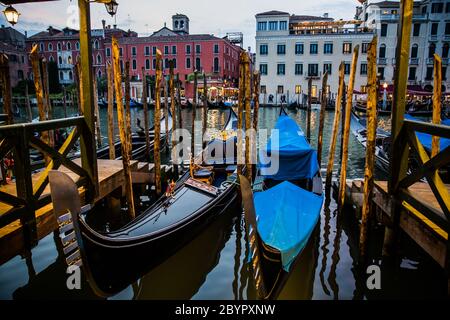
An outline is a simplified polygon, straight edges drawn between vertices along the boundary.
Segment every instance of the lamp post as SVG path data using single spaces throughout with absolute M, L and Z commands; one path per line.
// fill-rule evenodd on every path
M 111 0 L 110 2 L 106 3 L 105 4 L 106 9 L 108 13 L 109 14 L 110 14 L 112 18 L 117 12 L 118 4 L 115 0 Z
M 3 11 L 3 12 L 7 21 L 12 25 L 15 25 L 18 21 L 20 14 L 15 8 L 10 5 Z
M 383 110 L 386 110 L 387 106 L 387 89 L 388 85 L 385 81 L 383 84 Z

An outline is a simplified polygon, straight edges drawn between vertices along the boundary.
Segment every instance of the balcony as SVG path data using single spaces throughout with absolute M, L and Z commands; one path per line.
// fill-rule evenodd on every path
M 429 41 L 437 41 L 438 40 L 438 36 L 436 35 L 430 35 L 429 37 Z
M 419 65 L 419 58 L 410 58 L 410 65 Z
M 392 58 L 392 64 L 395 65 L 396 63 L 396 59 L 394 58 Z
M 382 14 L 380 18 L 380 20 L 385 21 L 398 21 L 399 19 L 399 15 L 397 14 Z
M 424 13 L 426 14 L 414 14 L 413 16 L 413 20 L 417 21 L 418 20 L 427 20 L 428 18 L 428 14 Z
M 61 63 L 63 64 L 58 64 L 58 68 L 61 69 L 73 69 L 74 65 L 66 63 Z
M 427 58 L 426 62 L 429 66 L 430 65 L 434 64 L 434 59 L 432 56 L 431 58 Z
M 444 65 L 448 65 L 450 60 L 450 58 L 442 58 L 442 64 Z
M 387 59 L 385 58 L 378 58 L 378 65 L 386 65 L 387 63 Z
M 444 34 L 444 40 L 446 41 L 450 41 L 450 34 L 446 34 L 445 36 Z

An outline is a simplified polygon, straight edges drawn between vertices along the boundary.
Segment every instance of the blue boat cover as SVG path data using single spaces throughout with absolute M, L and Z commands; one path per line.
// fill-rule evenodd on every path
M 279 133 L 278 143 L 273 141 L 276 136 L 273 131 L 265 149 L 260 151 L 259 158 L 259 163 L 260 173 L 266 178 L 270 178 L 276 180 L 292 180 L 313 178 L 319 170 L 319 165 L 317 159 L 317 152 L 310 146 L 305 137 L 303 132 L 294 120 L 285 115 L 280 115 L 275 127 Z M 273 173 L 271 169 L 272 161 L 278 157 L 279 161 L 279 167 L 277 172 Z
M 282 260 L 283 269 L 288 273 L 292 263 L 305 246 L 318 221 L 323 203 L 323 197 L 307 191 L 287 181 L 285 181 L 266 191 L 254 193 L 254 198 L 255 208 L 257 215 L 258 232 L 264 243 L 280 251 Z
M 420 142 L 424 147 L 427 151 L 431 151 L 432 147 L 432 135 L 420 132 L 417 132 L 416 135 Z M 443 150 L 450 146 L 450 139 L 444 138 L 440 138 L 440 150 Z M 408 114 L 405 114 L 405 119 L 416 121 L 422 121 Z M 444 125 L 450 126 L 450 119 L 445 119 L 440 122 Z

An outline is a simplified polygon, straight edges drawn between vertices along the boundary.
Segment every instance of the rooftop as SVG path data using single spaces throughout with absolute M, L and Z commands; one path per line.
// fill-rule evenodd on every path
M 207 34 L 197 34 L 193 35 L 187 35 L 165 36 L 158 36 L 136 37 L 128 37 L 119 39 L 119 43 L 124 44 L 137 44 L 141 43 L 162 42 L 172 42 L 176 41 L 180 42 L 197 41 L 220 40 L 224 40 L 226 39 L 219 38 L 213 35 Z
M 332 21 L 335 19 L 325 16 L 318 16 L 300 15 L 292 15 L 290 18 L 290 22 L 293 23 L 311 21 Z
M 289 15 L 289 13 L 287 12 L 285 12 L 273 10 L 271 11 L 265 12 L 256 14 L 256 17 L 265 16 L 270 16 L 285 15 Z

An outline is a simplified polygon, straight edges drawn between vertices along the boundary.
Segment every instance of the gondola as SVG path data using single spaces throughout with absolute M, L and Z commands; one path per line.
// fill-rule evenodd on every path
M 432 116 L 432 111 L 428 103 L 411 102 L 406 105 L 405 111 L 406 110 L 405 114 L 408 114 L 412 116 L 424 117 L 428 117 Z M 385 110 L 383 107 L 383 103 L 381 102 L 378 103 L 377 114 L 381 116 L 391 116 L 391 106 L 392 102 L 388 101 Z M 356 102 L 354 106 L 355 111 L 364 114 L 366 113 L 366 104 L 361 102 Z
M 130 108 L 142 108 L 143 106 L 143 104 L 133 99 L 130 99 Z M 108 106 L 108 101 L 104 99 L 100 99 L 98 102 L 99 107 L 103 108 L 107 108 Z M 114 102 L 114 107 L 117 107 L 115 100 Z M 124 100 L 124 104 L 125 106 L 125 102 Z
M 246 229 L 249 241 L 251 261 L 258 297 L 265 299 L 273 299 L 277 298 L 292 271 L 295 264 L 301 257 L 303 251 L 316 227 L 323 204 L 322 180 L 317 159 L 317 152 L 311 148 L 298 125 L 283 110 L 275 127 L 279 133 L 279 144 L 275 143 L 277 136 L 273 134 L 264 150 L 260 151 L 259 171 L 253 186 L 253 193 L 247 178 L 239 176 L 240 183 L 245 212 Z M 271 166 L 276 160 L 270 161 L 269 155 L 278 159 L 278 170 L 271 171 Z
M 201 167 L 191 163 L 190 169 L 177 182 L 172 192 L 164 195 L 149 208 L 135 219 L 118 230 L 110 232 L 100 232 L 93 229 L 88 223 L 85 215 L 80 215 L 77 220 L 79 227 L 79 235 L 78 240 L 85 249 L 87 260 L 98 267 L 92 270 L 94 277 L 105 277 L 111 281 L 110 288 L 101 288 L 106 291 L 121 284 L 118 275 L 131 266 L 144 265 L 150 269 L 158 265 L 186 243 L 235 203 L 237 198 L 236 187 L 236 137 L 232 136 L 229 140 L 217 138 L 210 142 L 197 159 L 203 159 Z M 53 204 L 61 208 L 60 203 L 64 203 L 68 193 L 63 192 L 64 185 L 74 185 L 70 178 L 59 172 L 53 171 L 50 180 Z M 223 131 L 228 132 L 236 129 L 236 114 L 231 112 Z M 230 159 L 222 151 L 231 149 L 234 154 Z

